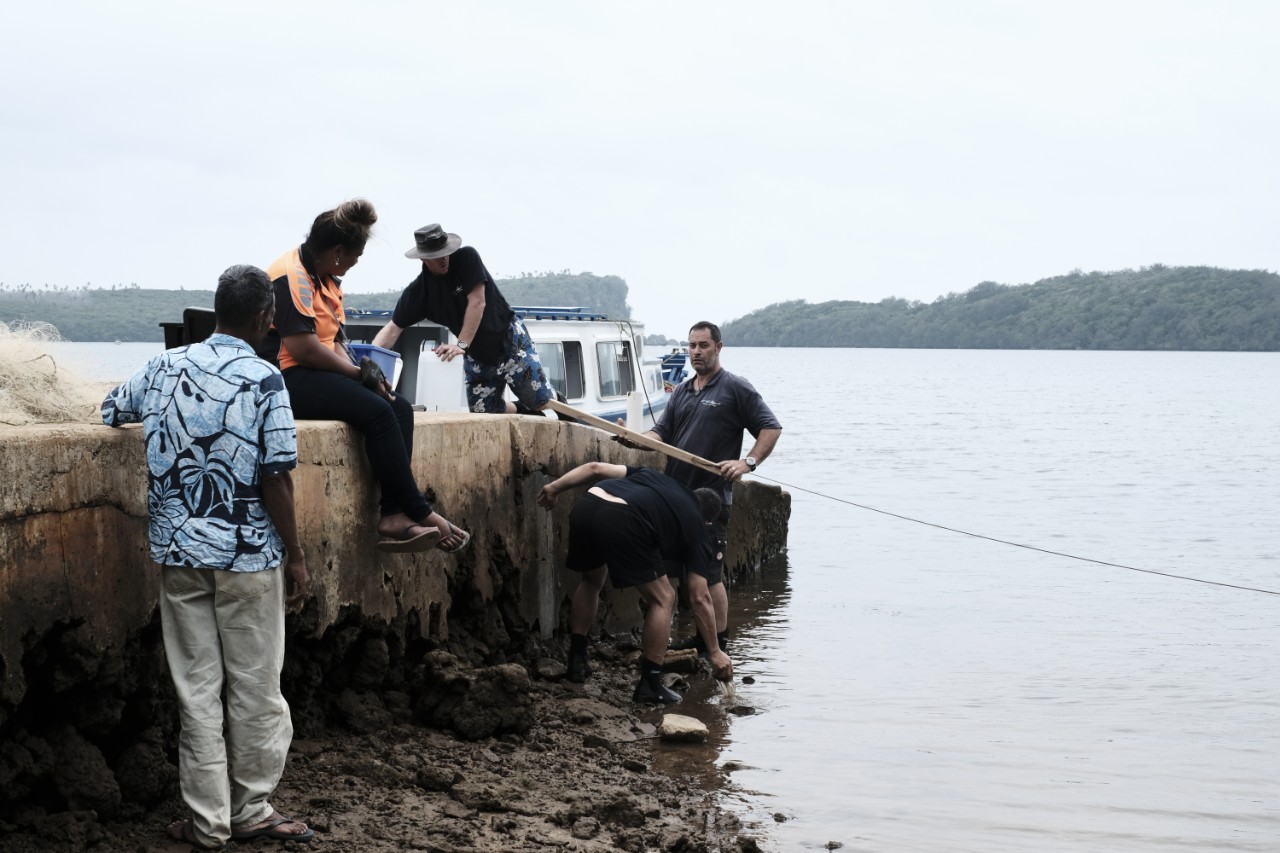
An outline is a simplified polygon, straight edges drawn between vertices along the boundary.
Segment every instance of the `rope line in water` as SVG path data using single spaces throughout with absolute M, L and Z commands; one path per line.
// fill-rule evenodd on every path
M 995 537 L 963 530 L 907 516 L 782 482 L 756 473 L 755 477 L 787 488 L 898 519 L 950 532 L 988 541 L 1093 564 L 1204 584 L 1272 595 L 1280 595 L 1280 591 L 1228 583 L 1094 559 L 1002 539 Z

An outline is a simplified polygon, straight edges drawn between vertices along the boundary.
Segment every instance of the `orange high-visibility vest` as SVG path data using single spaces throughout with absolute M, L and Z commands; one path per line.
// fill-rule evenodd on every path
M 279 258 L 268 267 L 267 272 L 269 278 L 274 282 L 283 276 L 287 276 L 289 291 L 295 307 L 300 313 L 315 320 L 317 337 L 324 346 L 336 351 L 335 343 L 342 328 L 344 316 L 342 291 L 333 276 L 312 277 L 303 264 L 300 248 L 295 248 Z M 282 340 L 277 358 L 279 369 L 283 371 L 298 364 L 289 353 Z

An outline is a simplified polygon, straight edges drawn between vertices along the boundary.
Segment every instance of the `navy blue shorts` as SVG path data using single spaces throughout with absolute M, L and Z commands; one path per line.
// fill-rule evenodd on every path
M 570 513 L 570 528 L 566 569 L 586 573 L 607 565 L 611 584 L 616 588 L 634 587 L 657 579 L 666 573 L 656 534 L 650 525 L 628 505 L 613 502 L 586 492 L 575 504 Z
M 506 351 L 500 364 L 490 365 L 480 363 L 468 356 L 464 358 L 464 371 L 469 411 L 477 413 L 501 414 L 507 410 L 503 392 L 508 385 L 518 399 L 528 408 L 537 410 L 554 397 L 554 390 L 548 380 L 531 339 L 522 321 L 518 317 L 513 319 L 507 335 Z

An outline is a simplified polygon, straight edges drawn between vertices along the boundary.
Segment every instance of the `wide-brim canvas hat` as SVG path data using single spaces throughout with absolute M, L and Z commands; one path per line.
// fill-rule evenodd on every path
M 461 245 L 461 238 L 456 234 L 445 232 L 440 224 L 432 224 L 419 229 L 414 232 L 415 246 L 404 254 L 408 258 L 427 260 L 443 257 L 454 253 Z

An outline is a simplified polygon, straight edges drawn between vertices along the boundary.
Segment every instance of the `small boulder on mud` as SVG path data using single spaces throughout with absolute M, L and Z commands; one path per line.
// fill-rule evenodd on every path
M 663 741 L 701 743 L 707 741 L 709 734 L 707 726 L 695 718 L 683 715 L 673 714 L 665 714 L 658 730 Z

